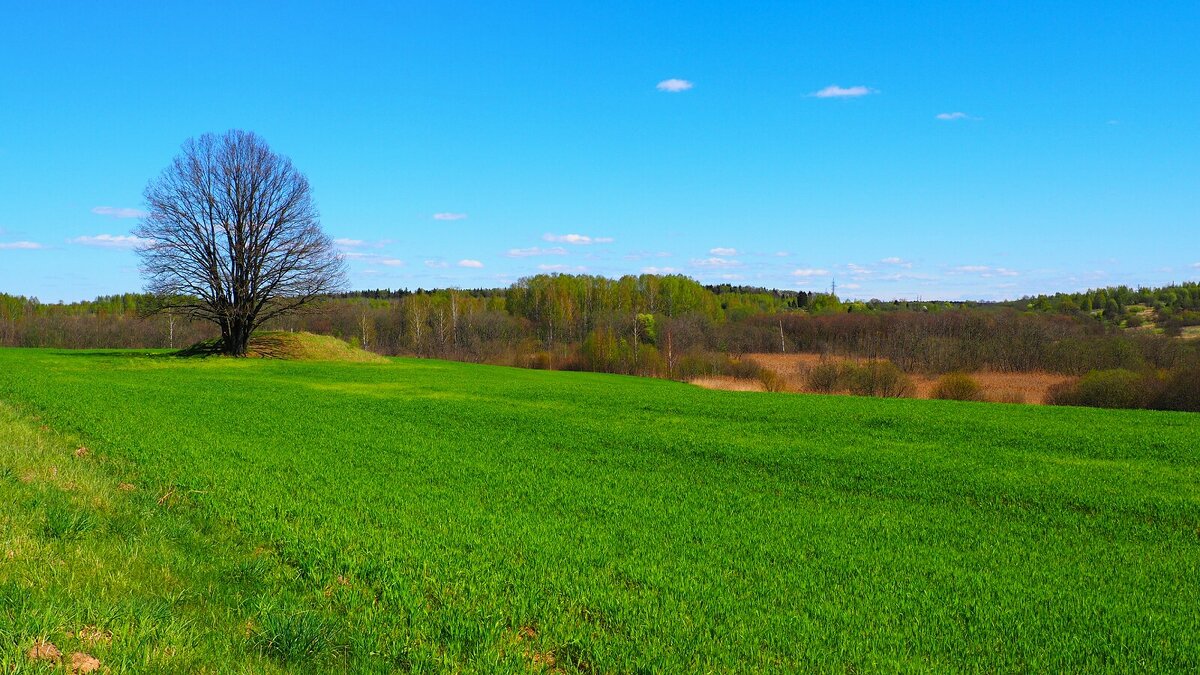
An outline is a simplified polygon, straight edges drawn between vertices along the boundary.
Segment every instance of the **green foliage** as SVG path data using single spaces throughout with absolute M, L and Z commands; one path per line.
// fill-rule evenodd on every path
M 933 389 L 932 397 L 936 399 L 966 401 L 980 401 L 984 400 L 981 386 L 975 379 L 964 373 L 951 373 L 940 378 Z
M 130 354 L 0 350 L 0 396 L 42 419 L 27 423 L 1 418 L 0 526 L 14 558 L 0 560 L 0 663 L 19 664 L 34 637 L 48 636 L 67 651 L 82 646 L 73 634 L 88 623 L 113 632 L 114 640 L 94 652 L 114 672 L 514 672 L 545 668 L 548 654 L 566 672 L 757 672 L 975 670 L 1082 672 L 1095 669 L 1195 672 L 1200 664 L 1200 645 L 1194 640 L 1200 503 L 1180 487 L 1200 483 L 1200 416 L 1144 411 L 969 406 L 951 402 L 713 392 L 667 381 L 496 368 L 426 360 L 363 363 L 146 358 Z M 46 536 L 44 503 L 92 512 L 93 524 L 64 539 Z M 80 434 L 78 441 L 57 444 L 35 438 L 39 424 Z M 72 457 L 76 442 L 91 447 L 91 461 Z

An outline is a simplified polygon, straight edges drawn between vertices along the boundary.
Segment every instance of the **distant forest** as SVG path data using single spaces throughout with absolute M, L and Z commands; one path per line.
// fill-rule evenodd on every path
M 683 276 L 628 276 L 617 279 L 584 275 L 537 275 L 502 289 L 368 290 L 327 297 L 307 313 L 277 321 L 269 328 L 330 334 L 384 355 L 411 355 L 529 367 L 584 370 L 686 379 L 709 374 L 738 374 L 746 367 L 740 356 L 750 353 L 806 352 L 891 361 L 907 372 L 940 373 L 986 369 L 1005 372 L 1038 370 L 1075 374 L 1107 369 L 1172 369 L 1200 361 L 1200 340 L 1181 339 L 1200 327 L 1200 283 L 1155 288 L 1115 287 L 996 303 L 922 301 L 844 301 L 830 294 L 723 285 L 709 287 Z M 0 294 L 0 346 L 73 348 L 180 348 L 215 335 L 210 325 L 171 315 L 143 315 L 154 304 L 148 295 L 126 294 L 67 304 L 46 304 L 30 298 Z

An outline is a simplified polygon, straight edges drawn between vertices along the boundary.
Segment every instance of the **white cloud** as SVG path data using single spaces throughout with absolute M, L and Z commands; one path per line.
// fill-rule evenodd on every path
M 574 272 L 579 273 L 586 272 L 587 268 L 583 266 L 572 266 L 564 264 L 541 264 L 536 267 L 541 271 L 546 272 L 556 272 L 561 273 Z
M 34 250 L 44 248 L 44 246 L 38 243 L 29 241 L 18 241 L 14 242 L 0 242 L 0 250 Z
M 775 257 L 788 257 L 791 255 L 790 252 L 784 251 L 779 251 L 774 254 Z
M 361 247 L 365 244 L 364 240 L 344 238 L 337 238 L 332 241 L 337 246 L 347 248 Z
M 456 264 L 460 267 L 469 268 L 483 268 L 484 264 L 480 261 L 471 259 L 463 259 Z
M 594 237 L 586 235 L 574 234 L 569 234 L 559 235 L 548 233 L 543 236 L 543 240 L 555 243 L 563 243 L 575 245 L 586 245 L 610 243 L 614 241 L 612 237 Z
M 696 267 L 709 268 L 720 268 L 737 267 L 742 265 L 741 261 L 718 257 L 711 257 L 704 259 L 695 259 L 691 260 L 691 264 Z
M 952 270 L 957 273 L 970 274 L 977 274 L 983 277 L 988 278 L 998 276 L 1003 276 L 1008 277 L 1019 276 L 1019 272 L 1002 267 L 993 267 L 981 265 L 965 265 L 956 267 Z
M 853 283 L 843 284 L 842 288 L 853 290 L 861 289 L 861 284 Z
M 1200 269 L 1200 262 L 1196 262 L 1191 265 L 1192 268 Z
M 431 268 L 445 268 L 449 266 L 448 262 L 437 260 L 425 260 L 424 263 L 425 266 Z
M 393 267 L 404 266 L 405 262 L 403 260 L 391 258 L 383 258 L 377 261 L 379 262 L 377 263 L 387 266 Z
M 91 209 L 91 213 L 118 218 L 142 218 L 148 216 L 148 212 L 139 209 L 105 206 L 98 206 Z
M 823 276 L 829 275 L 828 271 L 824 269 L 806 268 L 800 268 L 802 269 L 797 269 L 792 272 L 792 276 L 804 278 L 808 277 Z
M 935 116 L 936 120 L 948 121 L 952 121 L 968 119 L 974 119 L 964 112 L 949 112 L 947 113 L 940 113 Z
M 106 248 L 131 249 L 150 244 L 152 240 L 140 238 L 133 235 L 119 235 L 101 234 L 93 236 L 81 236 L 69 240 L 69 243 Z
M 910 268 L 912 267 L 912 262 L 904 260 L 898 257 L 887 257 L 880 261 L 882 264 Z
M 690 81 L 682 79 L 672 78 L 659 82 L 656 86 L 657 90 L 672 93 L 679 93 L 693 88 L 694 84 Z
M 811 96 L 818 98 L 853 98 L 863 96 L 877 92 L 865 86 L 855 86 L 844 88 L 837 85 L 831 85 L 812 93 Z
M 659 275 L 664 275 L 675 274 L 679 272 L 678 269 L 671 267 L 661 267 L 651 266 L 642 268 L 641 272 L 644 274 Z
M 433 218 L 436 220 L 447 221 L 452 221 L 464 219 L 468 217 L 466 213 L 441 212 L 433 214 Z
M 728 274 L 721 274 L 720 278 L 727 281 L 736 281 L 744 279 L 744 275 L 727 273 Z
M 848 263 L 846 267 L 851 275 L 856 276 L 861 276 L 873 274 L 873 270 L 863 266 L 853 263 Z
M 505 255 L 512 258 L 533 257 L 551 255 L 567 255 L 566 249 L 561 247 L 543 248 L 535 246 L 527 248 L 518 248 L 510 249 Z
M 709 253 L 715 256 L 728 257 L 736 256 L 738 253 L 737 249 L 733 248 L 728 248 L 718 247 L 710 249 Z

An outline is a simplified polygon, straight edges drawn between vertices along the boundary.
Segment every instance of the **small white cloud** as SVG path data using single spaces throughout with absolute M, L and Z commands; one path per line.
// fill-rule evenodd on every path
M 448 262 L 437 260 L 425 260 L 424 265 L 429 268 L 445 268 L 449 266 Z
M 519 248 L 509 249 L 505 256 L 515 258 L 532 257 L 552 255 L 567 255 L 566 249 L 561 247 L 544 248 L 535 246 L 527 248 Z
M 864 266 L 853 263 L 848 263 L 846 267 L 850 274 L 854 276 L 863 276 L 873 274 L 874 271 Z
M 709 253 L 715 256 L 728 257 L 736 256 L 738 253 L 737 249 L 733 248 L 728 248 L 718 247 L 710 249 Z
M 912 268 L 912 262 L 904 260 L 898 257 L 888 257 L 879 261 L 883 264 L 907 268 Z
M 93 236 L 81 236 L 69 240 L 69 243 L 90 246 L 106 248 L 131 249 L 150 244 L 152 240 L 142 238 L 132 235 L 119 235 L 102 234 Z
M 559 235 L 548 233 L 543 236 L 543 240 L 555 243 L 563 243 L 575 245 L 586 245 L 610 243 L 614 241 L 612 237 L 594 237 L 586 235 L 572 234 Z
M 483 268 L 484 264 L 480 260 L 466 259 L 461 260 L 456 264 L 460 267 L 469 268 Z
M 719 257 L 711 257 L 704 259 L 695 259 L 691 260 L 691 264 L 696 267 L 709 268 L 720 268 L 737 267 L 742 265 L 741 261 Z
M 1200 262 L 1196 262 L 1191 265 L 1192 268 L 1200 269 Z
M 851 290 L 857 290 L 862 288 L 861 284 L 853 283 L 844 284 L 842 287 Z
M 91 209 L 91 213 L 118 218 L 142 218 L 148 216 L 148 212 L 139 209 L 104 206 L 98 206 Z
M 361 247 L 365 244 L 364 240 L 344 238 L 335 238 L 333 241 L 336 246 L 347 248 Z
M 830 85 L 818 91 L 814 92 L 810 95 L 817 98 L 854 98 L 868 95 L 877 92 L 865 86 L 855 86 L 843 88 L 837 85 Z
M 720 278 L 727 281 L 736 281 L 744 279 L 744 276 L 739 274 L 725 273 L 727 274 L 721 274 Z
M 546 272 L 567 273 L 571 272 L 580 273 L 586 272 L 587 268 L 583 266 L 572 266 L 564 264 L 541 264 L 536 267 L 541 271 Z
M 774 254 L 775 257 L 788 257 L 791 255 L 790 252 L 784 251 L 779 251 Z
M 965 113 L 961 112 L 950 112 L 946 113 L 940 113 L 935 116 L 936 120 L 948 121 L 952 121 L 968 119 L 974 119 Z
M 977 274 L 983 277 L 988 278 L 996 276 L 1003 276 L 1008 277 L 1017 276 L 1020 274 L 1013 270 L 1001 267 L 994 268 L 989 266 L 977 265 L 965 265 L 956 267 L 952 270 L 958 273 L 973 274 Z
M 679 272 L 678 269 L 671 267 L 661 267 L 651 266 L 642 268 L 641 272 L 644 274 L 659 275 L 664 275 L 675 274 Z
M 797 269 L 792 272 L 792 276 L 803 278 L 819 276 L 826 276 L 830 274 L 826 269 L 804 268 L 800 269 Z
M 29 241 L 18 241 L 14 242 L 0 242 L 0 250 L 34 250 L 44 248 L 44 246 L 38 243 Z
M 689 90 L 693 88 L 694 84 L 690 81 L 682 79 L 672 78 L 659 82 L 656 86 L 657 90 L 672 93 L 677 93 Z
M 391 258 L 383 258 L 379 260 L 378 259 L 378 263 L 386 266 L 395 267 L 403 266 L 406 264 L 403 260 Z
M 447 221 L 452 221 L 465 219 L 469 216 L 465 213 L 442 212 L 433 214 L 433 218 L 436 220 Z

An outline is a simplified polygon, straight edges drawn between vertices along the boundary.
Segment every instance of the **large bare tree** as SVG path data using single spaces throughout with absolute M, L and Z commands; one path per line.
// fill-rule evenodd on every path
M 272 152 L 264 140 L 251 132 L 232 130 L 220 135 L 207 134 L 185 142 L 179 155 L 144 191 L 150 213 L 133 232 L 147 241 L 138 249 L 149 291 L 159 298 L 160 308 L 174 310 L 216 323 L 220 327 L 222 352 L 244 357 L 252 331 L 268 320 L 297 310 L 322 295 L 339 289 L 345 284 L 345 264 L 322 229 L 306 177 L 296 169 L 288 158 Z

